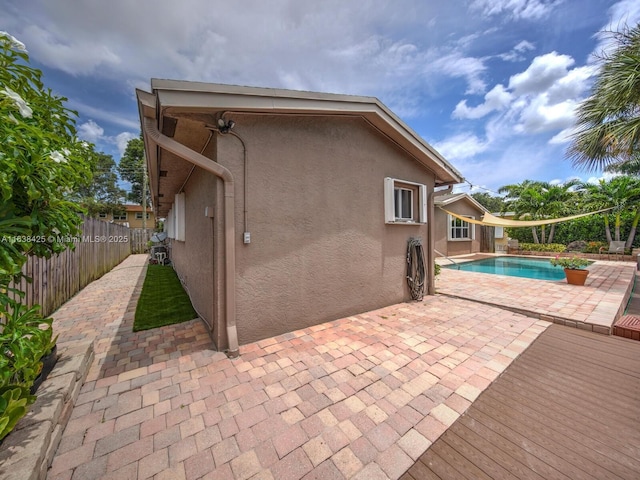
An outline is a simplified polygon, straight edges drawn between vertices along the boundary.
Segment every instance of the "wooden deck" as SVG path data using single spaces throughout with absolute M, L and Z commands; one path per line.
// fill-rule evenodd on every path
M 536 479 L 540 480 L 561 479 L 567 480 L 640 479 L 640 342 L 590 333 L 558 325 L 551 325 L 470 407 L 401 478 L 405 480 L 454 479 Z

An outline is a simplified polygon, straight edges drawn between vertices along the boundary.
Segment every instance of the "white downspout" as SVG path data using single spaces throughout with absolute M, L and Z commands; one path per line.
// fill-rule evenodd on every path
M 224 187 L 224 215 L 225 237 L 225 320 L 228 344 L 228 356 L 235 359 L 239 354 L 239 347 L 236 323 L 235 272 L 235 242 L 234 207 L 234 182 L 232 174 L 227 168 L 178 142 L 164 135 L 157 129 L 154 118 L 144 117 L 143 128 L 145 134 L 159 147 L 178 156 L 183 159 L 195 165 L 200 167 L 222 179 Z

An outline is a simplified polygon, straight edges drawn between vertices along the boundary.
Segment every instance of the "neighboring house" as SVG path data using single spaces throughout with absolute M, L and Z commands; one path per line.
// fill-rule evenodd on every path
M 137 90 L 138 102 L 155 213 L 165 221 L 171 242 L 171 260 L 200 316 L 208 323 L 215 346 L 233 356 L 238 354 L 238 345 L 411 299 L 406 279 L 408 241 L 415 236 L 423 240 L 427 271 L 433 273 L 433 188 L 462 182 L 461 174 L 376 98 L 154 79 L 151 83 L 152 93 Z M 433 293 L 433 275 L 428 276 L 429 293 Z
M 111 222 L 125 225 L 131 228 L 143 228 L 143 209 L 141 205 L 124 205 L 125 211 L 121 213 L 102 213 L 98 215 L 100 219 Z M 146 228 L 150 229 L 155 227 L 155 215 L 151 208 L 147 208 L 146 219 Z
M 495 228 L 493 227 L 482 227 L 448 214 L 444 210 L 454 213 L 460 216 L 480 221 L 487 210 L 471 196 L 465 193 L 455 193 L 451 194 L 439 195 L 435 197 L 435 206 L 443 208 L 436 208 L 434 217 L 435 229 L 435 249 L 443 255 L 448 256 L 476 253 L 481 251 L 481 228 Z

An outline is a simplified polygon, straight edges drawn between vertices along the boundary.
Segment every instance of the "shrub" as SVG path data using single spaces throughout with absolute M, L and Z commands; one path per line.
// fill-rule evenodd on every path
M 0 440 L 11 431 L 36 398 L 28 392 L 43 365 L 39 360 L 55 345 L 50 319 L 42 319 L 37 307 L 28 308 L 12 298 L 22 298 L 24 294 L 16 289 L 9 288 L 11 281 L 22 279 L 22 267 L 30 255 L 48 258 L 73 245 L 72 237 L 79 232 L 81 208 L 69 199 L 69 195 L 90 180 L 89 164 L 86 160 L 93 147 L 77 138 L 75 126 L 75 113 L 64 106 L 65 99 L 56 96 L 42 83 L 42 73 L 29 65 L 29 59 L 25 46 L 7 32 L 0 32 L 0 311 Z
M 595 253 L 595 254 L 599 253 L 600 249 L 600 248 L 604 247 L 608 249 L 608 244 L 605 242 L 596 241 L 592 241 L 587 243 L 586 247 L 583 249 L 583 253 Z
M 521 250 L 525 251 L 540 252 L 564 252 L 566 248 L 564 244 L 555 244 L 557 243 L 549 244 L 522 243 L 520 245 Z

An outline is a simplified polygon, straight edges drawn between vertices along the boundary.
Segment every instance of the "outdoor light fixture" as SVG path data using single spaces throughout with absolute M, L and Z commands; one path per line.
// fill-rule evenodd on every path
M 235 122 L 232 120 L 225 121 L 223 118 L 219 118 L 221 119 L 218 119 L 218 131 L 223 134 L 225 134 L 229 132 L 235 126 Z

